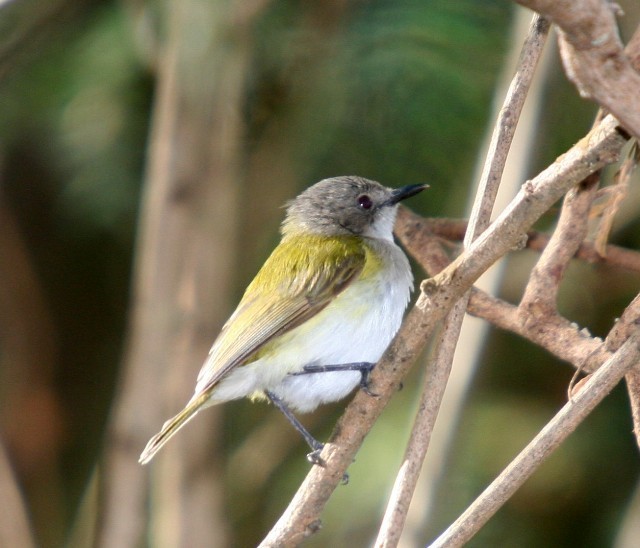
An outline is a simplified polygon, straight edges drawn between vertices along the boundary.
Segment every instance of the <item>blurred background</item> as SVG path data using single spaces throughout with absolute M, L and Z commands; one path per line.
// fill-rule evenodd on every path
M 0 541 L 9 546 L 255 546 L 281 514 L 308 469 L 305 445 L 280 415 L 264 403 L 235 402 L 204 412 L 147 468 L 135 462 L 147 439 L 186 402 L 210 345 L 255 272 L 277 242 L 283 204 L 312 182 L 335 175 L 358 174 L 394 186 L 427 181 L 432 187 L 408 205 L 425 216 L 465 217 L 495 100 L 502 101 L 500 85 L 524 36 L 518 22 L 531 16 L 505 1 L 389 0 L 270 1 L 0 0 L 0 479 L 3 495 Z M 626 392 L 620 386 L 471 542 L 470 546 L 622 546 L 640 511 L 633 503 L 640 472 Z M 448 525 L 563 405 L 573 369 L 513 335 L 488 329 L 477 353 L 478 369 L 469 388 L 431 504 L 416 507 L 407 526 L 406 546 L 425 544 Z M 367 546 L 375 536 L 413 419 L 423 366 L 417 365 L 366 441 L 350 471 L 351 483 L 338 488 L 323 514 L 323 528 L 307 546 Z M 551 39 L 539 74 L 526 147 L 517 154 L 525 177 L 537 173 L 589 129 L 597 108 L 581 99 L 564 77 Z M 640 288 L 638 274 L 577 262 L 568 271 L 559 311 L 601 337 Z M 500 296 L 516 303 L 537 255 L 525 250 L 507 260 Z M 636 249 L 640 243 L 637 191 L 632 191 L 615 228 L 612 242 Z M 302 418 L 319 440 L 327 439 L 345 401 Z M 622 36 L 628 38 L 640 19 L 638 3 L 625 0 Z M 552 227 L 553 214 L 539 226 Z

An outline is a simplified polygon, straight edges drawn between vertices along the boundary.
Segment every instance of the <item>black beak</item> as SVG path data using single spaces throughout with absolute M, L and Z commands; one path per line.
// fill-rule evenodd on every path
M 414 185 L 409 185 L 392 190 L 391 197 L 383 205 L 394 205 L 405 199 L 413 196 L 417 194 L 430 186 L 427 184 L 412 184 Z

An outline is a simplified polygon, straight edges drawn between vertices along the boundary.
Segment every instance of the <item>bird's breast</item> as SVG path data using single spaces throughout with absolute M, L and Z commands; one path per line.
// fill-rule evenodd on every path
M 302 411 L 311 411 L 320 404 L 344 398 L 359 383 L 360 374 L 354 371 L 317 373 L 293 376 L 289 373 L 302 371 L 305 365 L 333 365 L 360 362 L 377 362 L 399 328 L 412 289 L 412 277 L 408 261 L 403 252 L 393 243 L 376 241 L 367 252 L 367 262 L 360 277 L 353 282 L 322 311 L 314 317 L 284 336 L 271 356 L 265 356 L 259 360 L 264 365 L 272 365 L 273 375 L 268 389 L 272 390 L 293 408 Z M 264 372 L 270 369 L 260 367 Z

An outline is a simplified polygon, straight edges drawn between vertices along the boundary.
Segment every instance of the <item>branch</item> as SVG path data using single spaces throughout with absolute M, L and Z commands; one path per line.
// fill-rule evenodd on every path
M 573 258 L 588 262 L 623 268 L 640 273 L 640 252 L 609 244 L 605 248 L 605 253 L 601 254 L 596 248 L 594 243 L 586 241 L 580 245 Z M 468 221 L 461 219 L 437 218 L 424 218 L 416 216 L 413 221 L 419 221 L 425 232 L 453 242 L 463 241 Z M 551 237 L 547 234 L 536 231 L 528 231 L 527 236 L 526 249 L 534 251 L 542 251 L 549 243 Z
M 515 246 L 522 243 L 523 238 L 534 222 L 573 186 L 595 171 L 617 159 L 628 136 L 618 130 L 617 122 L 609 115 L 601 123 L 552 165 L 531 181 L 527 181 L 508 207 L 474 243 L 456 261 L 435 277 L 422 283 L 422 292 L 417 303 L 407 316 L 399 332 L 372 373 L 371 380 L 379 397 L 372 398 L 363 392 L 358 392 L 338 423 L 331 439 L 321 455 L 326 464 L 325 468 L 313 466 L 287 509 L 260 546 L 292 546 L 318 529 L 320 514 L 329 497 L 341 480 L 362 442 L 433 332 L 436 324 L 486 269 Z
M 640 447 L 640 370 L 636 368 L 627 373 L 625 377 L 630 400 L 631 409 L 632 411 L 633 431 L 638 447 Z
M 613 178 L 613 184 L 603 190 L 606 197 L 606 201 L 603 207 L 602 215 L 598 224 L 597 231 L 594 238 L 594 245 L 598 253 L 602 256 L 606 255 L 607 251 L 606 247 L 612 230 L 614 221 L 617 214 L 628 193 L 629 182 L 638 162 L 638 142 L 636 141 L 632 146 L 627 156 L 618 169 Z
M 529 28 L 528 33 L 523 45 L 517 69 L 509 88 L 494 129 L 478 187 L 477 195 L 469 221 L 469 228 L 465 236 L 465 245 L 469 245 L 476 237 L 486 229 L 489 224 L 493 207 L 516 128 L 537 65 L 547 38 L 550 26 L 548 21 L 534 14 Z
M 586 232 L 586 222 L 595 187 L 592 181 L 571 191 L 566 200 L 558 226 L 552 238 L 552 243 L 540 259 L 523 300 L 523 304 L 530 303 L 542 309 L 550 309 L 543 322 L 538 323 L 544 330 L 531 326 L 531 322 L 522 322 L 518 308 L 475 290 L 469 312 L 478 312 L 478 304 L 485 307 L 481 316 L 487 318 L 491 312 L 490 321 L 500 324 L 533 340 L 540 339 L 541 346 L 556 345 L 556 349 L 565 353 L 578 352 L 580 357 L 572 360 L 578 367 L 587 362 L 596 366 L 608 352 L 617 351 L 624 341 L 636 334 L 640 320 L 640 295 L 629 305 L 603 344 L 585 334 L 555 312 L 555 296 L 563 271 Z M 554 450 L 578 424 L 579 420 L 568 427 L 562 427 L 554 431 L 551 423 L 547 429 L 549 436 L 545 439 L 542 433 L 457 521 L 435 542 L 433 546 L 458 546 L 469 540 L 531 474 L 548 454 Z M 633 368 L 626 375 L 631 398 L 634 421 L 634 431 L 638 437 L 640 420 L 639 401 L 640 388 L 638 370 Z M 404 211 L 401 218 L 404 223 L 410 223 L 412 214 Z M 568 332 L 574 339 L 568 342 L 565 337 Z M 414 219 L 413 226 L 419 225 Z
M 456 521 L 439 537 L 430 546 L 434 548 L 449 546 L 461 546 L 476 533 L 533 473 L 544 460 L 561 444 L 616 385 L 620 380 L 640 359 L 640 334 L 637 324 L 629 339 L 588 381 L 573 400 L 564 405 L 562 409 Z
M 576 86 L 581 96 L 595 101 L 619 119 L 621 124 L 636 137 L 640 137 L 640 75 L 634 69 L 629 58 L 625 53 L 619 36 L 615 17 L 616 5 L 612 2 L 601 0 L 516 0 L 516 2 L 533 10 L 548 18 L 559 27 L 559 40 L 560 52 L 567 76 Z
M 590 242 L 583 242 L 575 253 L 575 258 L 583 260 L 590 263 L 600 263 L 610 266 L 623 268 L 640 273 L 640 253 L 636 251 L 609 244 L 605 248 L 606 252 L 606 256 L 601 255 L 594 244 Z M 527 248 L 533 250 L 542 250 L 548 244 L 550 237 L 544 234 L 536 232 L 531 232 L 527 244 Z
M 589 214 L 598 187 L 599 175 L 597 171 L 569 191 L 565 199 L 557 225 L 549 241 L 549 245 L 545 248 L 532 271 L 518 309 L 518 319 L 528 332 L 550 341 L 558 337 L 557 323 L 569 323 L 557 312 L 557 294 L 564 274 L 572 258 L 587 235 Z M 586 342 L 592 338 L 585 334 L 585 344 L 578 347 L 583 352 L 592 346 Z M 577 373 L 583 368 L 591 355 L 587 355 L 584 361 L 577 364 Z
M 473 286 L 467 312 L 471 315 L 487 321 L 495 326 L 523 337 L 546 350 L 555 356 L 587 372 L 594 372 L 599 365 L 611 356 L 611 352 L 606 348 L 601 340 L 592 337 L 575 323 L 557 315 L 550 319 L 546 327 L 521 321 L 518 307 L 491 295 Z M 403 207 L 400 212 L 396 229 L 401 240 L 408 248 L 412 256 L 429 275 L 435 275 L 446 267 L 451 262 L 442 248 L 442 239 L 429 231 L 434 224 L 439 228 L 444 228 L 441 219 L 425 219 Z M 417 237 L 424 247 L 413 244 Z M 436 253 L 435 244 L 439 244 L 440 253 Z M 464 224 L 457 221 L 452 221 L 456 225 Z M 428 254 L 422 249 L 429 249 Z M 411 239 L 406 234 L 412 234 Z M 430 242 L 425 247 L 424 242 Z
M 468 313 L 489 322 L 495 326 L 518 335 L 543 348 L 558 358 L 571 364 L 576 368 L 592 374 L 600 364 L 607 360 L 629 335 L 630 330 L 636 320 L 640 315 L 640 296 L 636 297 L 627 308 L 611 331 L 605 343 L 599 339 L 591 337 L 588 332 L 572 322 L 556 314 L 549 318 L 545 324 L 522 322 L 518 307 L 486 293 L 474 286 L 467 310 Z M 438 247 L 439 237 L 431 233 L 430 228 L 435 226 L 442 232 L 450 233 L 440 219 L 424 219 L 404 208 L 399 213 L 397 230 L 400 238 L 405 242 L 419 241 L 420 245 L 413 246 L 410 253 L 428 273 L 433 275 L 445 268 L 449 260 L 442 248 Z M 640 448 L 640 372 L 636 368 L 625 376 L 629 392 L 636 439 Z M 459 228 L 462 223 L 458 221 L 451 221 L 454 227 Z M 411 234 L 412 238 L 407 238 L 407 233 Z M 428 253 L 421 250 L 428 249 Z
M 441 299 L 455 299 L 460 297 L 468 287 L 467 282 L 476 279 L 499 258 L 515 247 L 522 247 L 528 230 L 535 221 L 573 186 L 602 167 L 617 160 L 621 148 L 628 137 L 619 131 L 614 117 L 608 116 L 568 151 L 532 180 L 526 182 L 511 203 L 482 235 L 473 243 L 471 247 L 442 272 L 432 279 L 424 281 L 421 286 L 423 294 L 417 305 L 426 313 L 433 314 L 438 309 Z M 439 300 L 433 301 L 434 297 L 440 294 Z
M 556 228 L 550 240 L 533 269 L 520 304 L 520 309 L 524 321 L 534 321 L 538 319 L 545 321 L 550 313 L 556 314 L 556 302 L 558 290 L 566 268 L 587 235 L 589 212 L 596 192 L 599 175 L 596 172 L 567 194 Z
M 640 322 L 640 293 L 634 299 L 627 307 L 614 326 L 611 330 L 605 342 L 605 346 L 611 351 L 617 350 L 633 331 Z M 633 431 L 636 438 L 637 445 L 640 449 L 640 365 L 627 374 L 625 378 L 630 399 L 631 408 L 634 427 Z
M 410 504 L 429 445 L 431 436 L 450 374 L 454 356 L 470 294 L 468 291 L 457 303 L 445 319 L 443 332 L 437 345 L 433 362 L 427 369 L 416 416 L 401 468 L 395 482 L 375 546 L 396 546 L 400 538 Z M 549 23 L 534 14 L 520 56 L 519 65 L 509 88 L 493 132 L 487 157 L 479 183 L 465 239 L 465 247 L 489 225 L 492 212 L 508 154 L 522 109 L 549 30 Z

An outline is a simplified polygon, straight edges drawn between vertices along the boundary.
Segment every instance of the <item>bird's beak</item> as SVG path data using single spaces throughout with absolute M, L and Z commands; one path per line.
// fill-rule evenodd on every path
M 430 186 L 427 184 L 412 184 L 414 185 L 409 185 L 392 190 L 391 197 L 383 205 L 394 205 L 405 199 L 413 196 L 417 194 Z

